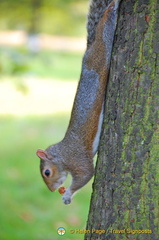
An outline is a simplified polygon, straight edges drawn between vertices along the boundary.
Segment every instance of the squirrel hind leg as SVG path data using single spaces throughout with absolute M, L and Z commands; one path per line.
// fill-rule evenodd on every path
M 105 11 L 107 9 L 111 6 L 114 5 L 114 10 L 117 10 L 119 3 L 123 0 L 115 0 L 109 1 L 109 5 L 105 0 L 92 0 L 90 6 L 90 8 L 87 20 L 87 31 L 88 35 L 87 38 L 87 47 L 88 49 L 90 45 L 91 46 L 95 39 L 96 32 L 96 28 L 101 18 L 102 18 Z

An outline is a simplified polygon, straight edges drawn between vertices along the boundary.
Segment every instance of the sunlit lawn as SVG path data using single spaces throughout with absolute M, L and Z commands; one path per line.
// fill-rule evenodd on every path
M 39 160 L 36 156 L 36 150 L 39 148 L 45 148 L 54 143 L 62 139 L 67 127 L 69 119 L 69 113 L 54 114 L 50 115 L 29 115 L 25 116 L 7 115 L 1 115 L 0 120 L 0 144 L 1 142 L 0 184 L 0 240 L 33 240 L 48 239 L 57 240 L 62 238 L 67 240 L 72 239 L 83 239 L 84 235 L 82 234 L 71 234 L 69 229 L 85 229 L 89 207 L 91 192 L 91 182 L 75 195 L 74 199 L 71 205 L 66 206 L 62 203 L 61 196 L 58 192 L 53 193 L 48 190 L 42 180 L 39 170 Z M 65 236 L 58 236 L 57 231 L 58 227 L 63 227 L 67 230 Z M 67 187 L 70 181 L 70 177 L 65 185 Z M 74 70 L 78 73 L 78 69 Z

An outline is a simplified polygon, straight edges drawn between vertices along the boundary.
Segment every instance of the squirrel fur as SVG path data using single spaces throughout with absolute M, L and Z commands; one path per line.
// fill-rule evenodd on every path
M 83 58 L 81 75 L 76 94 L 68 128 L 62 141 L 54 145 L 52 145 L 45 150 L 39 149 L 37 151 L 37 156 L 41 159 L 40 166 L 41 174 L 47 186 L 51 191 L 55 191 L 65 180 L 68 173 L 72 175 L 72 182 L 69 188 L 65 192 L 62 197 L 64 204 L 70 204 L 73 194 L 87 183 L 92 177 L 94 173 L 93 158 L 97 151 L 98 147 L 102 123 L 103 121 L 103 108 L 108 75 L 109 71 L 114 35 L 116 27 L 118 7 L 120 0 L 113 0 L 106 8 L 106 4 L 104 0 L 92 0 L 88 17 L 87 30 L 88 28 L 87 48 Z

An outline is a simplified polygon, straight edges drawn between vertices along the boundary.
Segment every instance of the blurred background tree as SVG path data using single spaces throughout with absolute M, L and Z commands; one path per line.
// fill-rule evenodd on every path
M 53 56 L 58 55 L 49 50 L 50 46 L 56 50 L 58 47 L 57 45 L 62 42 L 64 48 L 67 46 L 66 52 L 68 48 L 73 46 L 69 38 L 68 43 L 65 39 L 61 40 L 62 36 L 77 37 L 82 37 L 86 35 L 86 14 L 88 7 L 88 2 L 85 0 L 80 1 L 66 0 L 68 1 L 60 0 L 20 0 L 16 1 L 8 0 L 0 0 L 0 34 L 10 30 L 3 41 L 3 36 L 0 35 L 0 42 L 4 42 L 0 47 L 0 74 L 6 75 L 10 74 L 15 75 L 32 74 L 45 77 L 46 76 L 54 77 L 57 76 L 56 66 L 56 59 L 53 65 Z M 15 42 L 17 41 L 16 48 L 12 46 L 11 39 L 9 44 L 6 42 L 13 37 Z M 48 51 L 46 51 L 43 47 L 44 43 L 49 42 L 49 47 L 46 43 Z M 49 37 L 54 35 L 61 37 L 54 40 Z M 58 57 L 63 59 L 63 54 Z M 74 53 L 72 57 L 77 59 Z M 37 57 L 34 54 L 40 53 Z M 76 46 L 81 44 L 76 43 Z M 47 64 L 48 68 L 45 68 Z
M 55 1 L 47 0 L 20 0 L 16 1 L 8 0 L 0 0 L 0 30 L 13 29 L 22 29 L 28 32 L 36 33 L 43 32 L 51 34 L 62 35 L 76 35 L 80 36 L 85 34 L 85 28 L 82 27 L 86 21 L 86 14 L 88 7 L 87 8 L 88 2 L 85 0 L 78 1 L 70 0 L 53 0 Z

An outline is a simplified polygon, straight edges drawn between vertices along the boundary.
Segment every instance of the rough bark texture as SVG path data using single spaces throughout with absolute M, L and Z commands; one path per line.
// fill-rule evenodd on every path
M 89 230 L 85 236 L 86 240 L 100 239 L 119 240 L 125 239 L 138 240 L 159 240 L 159 1 L 157 0 L 123 0 L 121 4 L 117 29 L 115 39 L 110 74 L 109 83 L 107 89 L 105 112 L 105 117 L 98 158 L 92 197 L 88 221 L 86 229 Z M 104 233 L 98 232 L 103 229 Z

